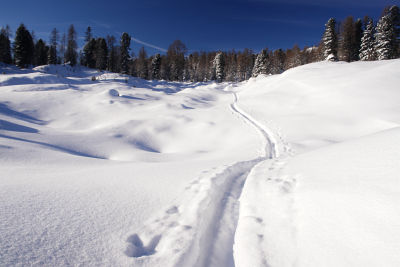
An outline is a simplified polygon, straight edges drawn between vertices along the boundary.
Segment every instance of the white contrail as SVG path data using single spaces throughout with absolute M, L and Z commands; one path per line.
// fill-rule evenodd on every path
M 140 40 L 133 37 L 131 37 L 131 41 L 132 40 L 140 44 L 150 47 L 163 52 L 167 52 L 167 49 L 162 48 L 152 44 L 150 44 L 146 42 Z

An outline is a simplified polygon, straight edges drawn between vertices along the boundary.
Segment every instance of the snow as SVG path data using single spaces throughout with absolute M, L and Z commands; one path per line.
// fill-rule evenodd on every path
M 261 76 L 242 83 L 178 83 L 162 81 L 147 81 L 104 72 L 66 66 L 44 66 L 33 69 L 22 70 L 9 66 L 0 66 L 0 116 L 0 266 L 62 266 L 66 265 L 109 266 L 400 266 L 400 232 L 400 184 L 398 179 L 400 151 L 399 60 L 377 62 L 320 62 L 292 69 L 280 75 Z

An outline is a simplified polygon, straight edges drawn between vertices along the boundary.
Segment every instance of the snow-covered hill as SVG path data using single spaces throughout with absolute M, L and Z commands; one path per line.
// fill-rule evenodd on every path
M 0 66 L 0 191 L 0 266 L 60 266 L 69 265 L 104 266 L 400 266 L 400 232 L 400 183 L 398 178 L 400 171 L 400 104 L 400 60 L 377 62 L 338 63 L 324 62 L 312 64 L 290 70 L 281 75 L 262 77 L 238 84 L 201 84 L 148 81 L 85 69 L 65 66 L 45 66 L 22 71 L 9 66 Z

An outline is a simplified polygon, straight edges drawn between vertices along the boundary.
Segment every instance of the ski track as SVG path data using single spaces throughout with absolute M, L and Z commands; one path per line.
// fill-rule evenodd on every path
M 255 166 L 261 162 L 278 157 L 278 144 L 271 132 L 245 112 L 238 105 L 238 94 L 231 90 L 233 86 L 227 86 L 223 90 L 232 93 L 234 100 L 230 107 L 233 113 L 255 128 L 262 138 L 262 148 L 259 156 L 253 160 L 238 162 L 230 166 L 222 166 L 206 172 L 185 189 L 189 191 L 181 206 L 174 206 L 166 210 L 163 215 L 145 228 L 142 234 L 149 244 L 146 248 L 136 232 L 127 239 L 128 245 L 125 251 L 126 256 L 133 257 L 137 265 L 156 266 L 195 266 L 199 267 L 208 266 L 235 266 L 233 254 L 233 248 L 236 229 L 239 218 L 239 201 L 247 178 Z M 166 250 L 174 251 L 176 256 L 171 258 L 165 263 Z

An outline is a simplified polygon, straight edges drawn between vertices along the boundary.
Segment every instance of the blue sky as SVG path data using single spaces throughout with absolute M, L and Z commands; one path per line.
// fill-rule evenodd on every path
M 0 26 L 10 25 L 14 32 L 21 22 L 25 23 L 29 30 L 34 30 L 37 38 L 42 38 L 47 41 L 51 30 L 55 27 L 61 32 L 65 32 L 70 24 L 75 24 L 82 46 L 84 32 L 87 26 L 91 26 L 95 36 L 115 35 L 118 39 L 123 31 L 128 32 L 134 39 L 132 47 L 135 52 L 144 45 L 149 54 L 157 53 L 159 49 L 165 49 L 176 39 L 182 40 L 190 51 L 211 50 L 240 50 L 246 47 L 258 51 L 266 46 L 271 49 L 284 48 L 289 48 L 296 44 L 302 47 L 317 44 L 322 34 L 325 22 L 331 17 L 342 20 L 349 15 L 362 18 L 365 14 L 377 19 L 381 13 L 384 6 L 396 4 L 400 6 L 400 0 L 324 0 L 320 1 L 306 0 L 205 0 L 201 1 L 159 0 L 133 0 L 129 1 L 113 0 L 41 0 L 19 1 L 7 0 L 2 3 L 2 14 L 0 18 Z

